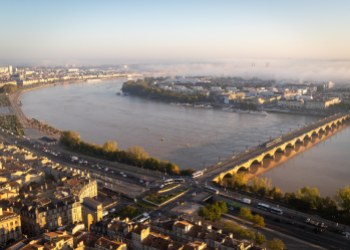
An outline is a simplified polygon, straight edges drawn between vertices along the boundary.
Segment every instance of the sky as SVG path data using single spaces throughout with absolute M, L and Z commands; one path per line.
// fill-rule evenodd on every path
M 197 1 L 154 1 L 150 0 L 134 1 L 77 1 L 26 1 L 2 1 L 0 20 L 0 64 L 27 64 L 78 63 L 157 62 L 207 60 L 231 60 L 255 58 L 330 60 L 350 60 L 350 17 L 349 13 L 350 1 L 295 0 L 275 1 L 264 0 L 238 1 L 207 1 L 203 0 Z

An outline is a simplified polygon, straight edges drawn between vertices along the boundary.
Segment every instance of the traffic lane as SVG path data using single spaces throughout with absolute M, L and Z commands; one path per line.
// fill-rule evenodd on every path
M 252 213 L 255 213 L 265 217 L 265 220 L 272 219 L 270 220 L 280 219 L 284 222 L 287 223 L 290 221 L 294 221 L 298 226 L 302 225 L 306 227 L 315 228 L 321 228 L 319 227 L 313 226 L 309 224 L 306 223 L 305 220 L 296 217 L 290 218 L 288 217 L 289 215 L 285 213 L 282 214 L 284 215 L 276 215 L 272 213 L 259 209 L 254 205 L 256 204 L 248 204 L 244 203 L 239 200 L 234 200 L 242 204 L 242 206 L 247 207 L 251 209 Z M 326 233 L 330 233 L 330 235 L 339 239 L 343 239 L 342 235 L 338 234 L 332 232 L 327 230 L 328 229 L 323 229 L 323 232 Z
M 230 191 L 228 194 L 226 192 L 225 195 L 231 195 L 228 197 L 240 203 L 245 206 L 248 206 L 255 211 L 263 211 L 263 210 L 257 209 L 257 207 L 258 203 L 262 203 L 261 201 L 255 198 L 248 197 L 243 195 L 234 193 Z M 304 222 L 306 225 L 305 219 L 308 216 L 306 215 L 302 215 L 306 217 L 304 218 L 301 218 L 299 217 L 301 213 L 298 216 L 298 212 L 294 210 L 287 208 L 283 208 L 283 217 L 287 217 L 290 215 L 291 215 L 293 220 L 301 222 Z M 242 203 L 241 198 L 247 198 L 251 200 L 251 204 Z M 318 222 L 324 222 L 326 226 L 327 225 L 331 225 L 329 221 L 326 221 L 321 218 L 319 218 Z M 221 192 L 222 195 L 225 191 L 219 188 L 219 189 Z M 264 213 L 266 214 L 270 214 L 272 213 L 266 212 L 264 211 Z M 268 205 L 273 206 L 275 206 L 276 205 L 270 204 Z M 297 215 L 296 216 L 294 215 L 293 217 L 293 213 Z
M 338 246 L 338 247 L 348 243 L 347 239 L 342 237 L 334 237 L 339 236 L 334 233 L 325 231 L 319 234 L 317 234 L 313 231 L 315 227 L 307 226 L 305 228 L 300 228 L 300 225 L 306 225 L 304 224 L 296 223 L 293 225 L 289 224 L 287 220 L 283 219 L 279 222 L 275 221 L 276 217 L 270 217 L 265 219 L 264 217 L 265 227 L 302 240 L 313 243 L 318 245 L 323 246 L 327 245 L 327 248 L 330 249 Z M 239 212 L 238 210 L 230 211 L 229 209 L 228 214 L 238 216 Z

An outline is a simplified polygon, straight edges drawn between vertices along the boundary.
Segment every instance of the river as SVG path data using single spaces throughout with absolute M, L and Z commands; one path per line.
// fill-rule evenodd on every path
M 173 162 L 181 169 L 188 168 L 202 169 L 241 152 L 268 140 L 279 136 L 306 124 L 317 121 L 320 117 L 298 115 L 271 113 L 267 116 L 231 113 L 216 109 L 210 110 L 179 106 L 172 106 L 167 103 L 130 96 L 120 96 L 116 95 L 125 80 L 108 80 L 94 83 L 84 82 L 48 87 L 24 93 L 20 99 L 23 104 L 22 109 L 26 116 L 37 119 L 62 130 L 73 130 L 80 134 L 84 141 L 102 144 L 108 140 L 117 142 L 119 148 L 126 149 L 135 144 L 146 149 L 148 155 Z M 289 168 L 285 166 L 279 167 L 265 173 L 264 176 L 273 178 L 273 184 L 278 185 L 284 191 L 290 190 L 284 183 L 289 173 L 278 170 Z M 306 185 L 315 186 L 317 182 L 308 184 L 308 176 L 294 181 L 297 189 Z M 312 149 L 305 152 L 303 158 L 317 150 Z M 343 185 L 337 184 L 330 184 L 334 189 Z M 318 164 L 311 164 L 310 169 L 315 169 Z M 334 137 L 333 141 L 337 141 L 340 136 Z M 342 154 L 346 158 L 346 153 L 339 149 Z M 328 141 L 324 147 L 330 147 Z

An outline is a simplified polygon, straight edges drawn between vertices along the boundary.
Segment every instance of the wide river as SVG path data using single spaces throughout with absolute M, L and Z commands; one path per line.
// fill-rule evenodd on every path
M 216 109 L 212 110 L 170 105 L 166 103 L 129 96 L 120 96 L 116 95 L 125 80 L 110 80 L 90 83 L 86 82 L 48 87 L 24 93 L 20 98 L 23 104 L 22 109 L 26 116 L 37 119 L 62 130 L 73 130 L 80 134 L 84 141 L 102 144 L 106 141 L 117 141 L 119 149 L 126 149 L 134 145 L 142 146 L 150 156 L 173 162 L 178 165 L 180 169 L 189 168 L 202 169 L 241 152 L 268 140 L 295 129 L 318 120 L 320 117 L 271 113 L 267 116 L 231 113 Z M 293 157 L 288 160 L 282 160 L 283 164 L 277 167 L 265 166 L 266 170 L 260 176 L 272 178 L 272 184 L 277 186 L 284 191 L 294 191 L 306 185 L 319 188 L 321 195 L 332 195 L 337 188 L 347 186 L 350 175 L 349 130 L 346 126 L 339 132 Z

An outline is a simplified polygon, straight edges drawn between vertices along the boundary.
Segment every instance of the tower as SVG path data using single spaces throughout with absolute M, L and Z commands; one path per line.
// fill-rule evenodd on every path
M 9 74 L 12 75 L 13 73 L 12 69 L 12 65 L 9 65 L 8 68 Z

